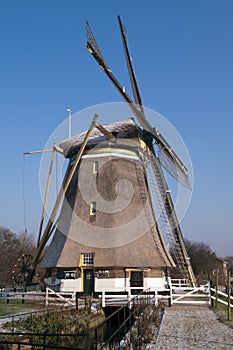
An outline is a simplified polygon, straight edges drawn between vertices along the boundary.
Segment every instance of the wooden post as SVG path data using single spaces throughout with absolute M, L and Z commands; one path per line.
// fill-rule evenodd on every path
M 78 310 L 78 292 L 76 292 L 75 295 L 75 300 L 76 310 Z
M 55 155 L 55 147 L 53 146 L 49 171 L 46 187 L 44 199 L 43 207 L 42 211 L 40 224 L 38 236 L 37 246 L 39 246 L 43 225 L 44 220 L 46 211 L 46 207 L 47 203 L 48 195 L 50 184 L 51 177 L 52 171 Z
M 158 293 L 155 289 L 154 294 L 154 296 L 155 300 L 154 298 L 155 304 L 154 302 L 155 306 L 158 306 Z
M 168 300 L 168 305 L 169 307 L 172 306 L 173 302 L 172 297 L 172 291 L 173 293 L 172 289 L 172 285 L 170 282 L 169 286 L 170 290 L 170 296 Z
M 213 291 L 211 290 L 213 287 L 213 282 L 211 279 L 209 282 L 209 305 L 212 307 L 214 307 L 214 299 L 212 298 L 213 294 Z
M 105 291 L 102 291 L 102 307 L 105 307 Z
M 215 294 L 216 294 L 215 297 L 216 297 L 215 302 L 215 308 L 218 308 L 218 269 L 216 272 L 216 279 Z
M 46 309 L 48 306 L 48 302 L 49 304 L 48 298 L 49 296 L 48 287 L 46 287 L 45 298 L 45 303 Z
M 231 283 L 230 278 L 231 280 L 231 274 L 229 269 L 228 271 L 228 309 L 227 316 L 228 314 L 227 320 L 230 321 L 231 319 Z
M 98 333 L 98 329 L 96 326 L 95 330 L 94 335 L 95 333 L 95 350 L 99 349 L 98 348 L 98 335 L 97 331 Z

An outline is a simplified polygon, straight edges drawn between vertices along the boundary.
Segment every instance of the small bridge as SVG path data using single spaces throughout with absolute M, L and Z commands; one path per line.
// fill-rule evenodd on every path
M 128 304 L 128 302 L 131 307 L 130 301 L 134 299 L 137 291 L 138 295 L 140 292 L 140 298 L 148 298 L 148 302 L 151 304 L 158 305 L 160 301 L 167 302 L 169 306 L 176 304 L 194 304 L 198 305 L 202 304 L 211 305 L 211 294 L 209 284 L 204 285 L 199 287 L 189 287 L 184 279 L 170 279 L 168 287 L 160 290 L 156 290 L 152 288 L 149 288 L 145 290 L 142 288 L 130 288 L 125 291 L 120 293 L 107 291 L 103 291 L 99 296 L 101 300 L 102 307 L 111 306 L 119 306 Z
M 189 287 L 184 279 L 169 279 L 169 283 L 168 288 L 160 290 L 156 290 L 151 288 L 144 290 L 141 287 L 140 298 L 137 300 L 148 298 L 147 303 L 158 305 L 160 301 L 167 302 L 169 306 L 176 304 L 199 305 L 214 306 L 214 303 L 221 303 L 225 305 L 230 305 L 229 308 L 233 308 L 233 296 L 231 296 L 227 293 L 223 292 L 220 288 L 212 288 L 209 282 L 204 285 L 197 287 Z M 126 305 L 132 306 L 131 300 L 135 300 L 135 293 L 134 288 L 130 288 L 126 291 L 120 293 L 103 291 L 99 296 L 101 300 L 102 307 L 111 306 L 119 306 Z M 139 293 L 139 288 L 138 289 L 138 295 Z

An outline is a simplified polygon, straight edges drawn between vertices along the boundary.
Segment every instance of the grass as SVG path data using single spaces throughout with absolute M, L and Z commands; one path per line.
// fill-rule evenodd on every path
M 213 308 L 213 310 L 217 315 L 220 321 L 232 328 L 233 328 L 233 311 L 231 307 L 231 320 L 228 320 L 228 309 L 227 305 L 221 304 L 223 303 L 218 302 L 218 306 Z M 222 299 L 226 301 L 227 301 L 226 298 L 220 298 Z
M 22 313 L 40 309 L 41 307 L 41 305 L 37 302 L 25 301 L 25 305 L 24 303 L 23 305 L 21 300 L 12 300 L 11 298 L 9 304 L 7 304 L 7 300 L 5 299 L 0 299 L 0 316 L 5 316 L 9 315 Z
M 61 309 L 56 308 L 56 311 L 37 315 L 26 319 L 22 319 L 7 323 L 3 326 L 5 334 L 0 335 L 0 340 L 20 341 L 23 339 L 33 343 L 42 344 L 45 342 L 50 345 L 55 345 L 54 348 L 58 345 L 75 348 L 78 344 L 82 348 L 94 349 L 94 331 L 91 335 L 79 336 L 77 339 L 77 334 L 85 332 L 93 326 L 93 321 L 98 324 L 105 319 L 104 313 L 99 313 L 91 314 L 90 310 L 86 309 L 77 310 L 73 309 L 68 309 L 61 306 Z M 6 334 L 8 332 L 12 332 L 14 329 L 14 332 L 24 333 L 24 338 L 22 338 L 18 335 Z M 100 329 L 98 332 L 98 336 L 104 336 L 104 329 Z M 32 346 L 33 350 L 36 347 Z M 43 347 L 39 346 L 40 350 Z

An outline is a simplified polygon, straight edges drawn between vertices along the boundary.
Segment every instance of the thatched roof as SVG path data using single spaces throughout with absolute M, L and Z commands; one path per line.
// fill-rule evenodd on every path
M 42 266 L 47 268 L 54 267 L 66 268 L 79 266 L 80 255 L 84 253 L 95 253 L 95 267 L 134 267 L 139 266 L 161 268 L 172 267 L 173 263 L 169 253 L 164 243 L 160 232 L 154 223 L 152 227 L 153 209 L 151 205 L 144 171 L 140 160 L 129 160 L 120 154 L 117 158 L 110 153 L 104 157 L 96 156 L 94 160 L 99 160 L 99 169 L 98 176 L 93 174 L 93 161 L 92 157 L 83 158 L 79 168 L 76 172 L 68 189 L 56 230 L 52 241 L 43 259 Z M 90 201 L 96 201 L 96 216 L 94 220 L 90 217 Z M 142 198 L 142 192 L 147 198 L 147 203 Z
M 111 123 L 103 125 L 108 132 L 116 134 L 117 132 L 117 137 L 122 138 L 126 138 L 135 137 L 137 134 L 137 126 L 132 118 L 127 118 L 129 119 L 125 119 Z M 64 156 L 68 158 L 72 156 L 81 146 L 83 142 L 86 135 L 87 131 L 83 132 L 83 133 L 76 135 L 69 139 L 63 141 L 60 145 L 64 152 Z M 88 141 L 87 148 L 93 147 L 98 144 L 109 139 L 105 136 L 95 127 L 92 131 Z

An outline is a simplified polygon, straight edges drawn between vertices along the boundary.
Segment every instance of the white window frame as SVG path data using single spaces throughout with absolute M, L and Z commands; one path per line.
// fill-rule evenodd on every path
M 94 266 L 94 253 L 84 253 L 80 256 L 82 256 L 82 266 Z

